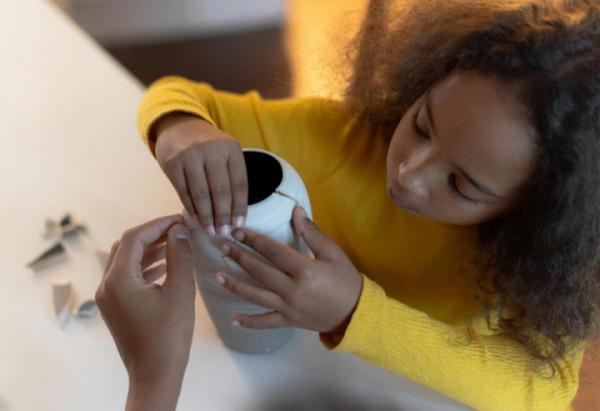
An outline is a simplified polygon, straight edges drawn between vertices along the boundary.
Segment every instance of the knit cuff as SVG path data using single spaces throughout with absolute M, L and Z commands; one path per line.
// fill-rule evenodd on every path
M 329 350 L 343 352 L 351 352 L 368 343 L 371 334 L 379 328 L 379 322 L 382 317 L 384 307 L 383 304 L 386 298 L 384 290 L 377 284 L 369 279 L 363 273 L 363 284 L 358 303 L 347 327 L 343 334 L 330 334 L 320 333 L 319 337 L 324 346 Z
M 178 112 L 196 115 L 216 127 L 216 124 L 205 107 L 197 100 L 191 97 L 184 95 L 176 89 L 168 90 L 172 85 L 163 83 L 151 87 L 143 98 L 139 108 L 137 122 L 139 131 L 145 144 L 150 148 L 150 143 L 149 138 L 152 127 L 157 120 L 163 116 L 170 113 Z

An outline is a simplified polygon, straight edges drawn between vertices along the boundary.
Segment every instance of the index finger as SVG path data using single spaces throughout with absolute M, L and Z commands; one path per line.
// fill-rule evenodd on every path
M 267 236 L 246 228 L 234 230 L 234 236 L 235 238 L 256 251 L 270 262 L 276 267 L 292 276 L 300 273 L 300 269 L 306 266 L 306 256 L 286 244 L 277 241 Z
M 141 276 L 141 265 L 146 247 L 152 244 L 162 236 L 172 225 L 183 222 L 181 214 L 176 214 L 155 219 L 136 227 L 127 230 L 122 236 L 118 250 L 114 258 L 113 266 L 119 267 L 119 270 L 112 270 L 118 272 L 130 272 Z
M 228 164 L 230 179 L 230 184 L 232 192 L 232 220 L 234 227 L 238 228 L 242 226 L 247 215 L 248 199 L 248 181 L 247 172 L 244 155 L 241 149 L 234 149 L 231 154 L 227 164 Z

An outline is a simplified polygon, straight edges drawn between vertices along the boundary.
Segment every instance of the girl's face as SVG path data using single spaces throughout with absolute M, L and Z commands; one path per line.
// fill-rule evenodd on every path
M 405 114 L 394 132 L 387 154 L 387 181 L 388 195 L 398 206 L 408 211 L 443 223 L 461 225 L 476 225 L 499 216 L 508 209 L 515 198 L 519 187 L 526 182 L 532 168 L 535 152 L 532 128 L 525 119 L 517 96 L 516 89 L 492 77 L 474 72 L 455 71 L 434 86 L 414 103 Z

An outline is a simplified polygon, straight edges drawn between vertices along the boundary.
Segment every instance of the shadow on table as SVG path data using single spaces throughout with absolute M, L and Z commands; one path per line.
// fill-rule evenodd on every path
M 290 387 L 291 386 L 274 387 L 272 393 L 259 403 L 255 408 L 251 408 L 251 411 L 389 411 L 402 411 L 394 401 L 383 398 L 376 398 L 374 395 L 368 396 L 359 395 L 346 388 L 337 387 L 330 385 L 320 384 L 318 385 L 309 385 Z
M 7 404 L 0 395 L 0 411 L 8 411 L 9 409 L 8 405 Z
M 348 355 L 327 352 L 318 341 L 318 337 L 312 333 L 296 329 L 290 341 L 274 352 L 267 355 L 249 355 L 231 352 L 233 358 L 254 393 L 254 398 L 261 398 L 256 405 L 245 404 L 244 411 L 372 411 L 402 410 L 397 397 L 393 395 L 394 382 L 382 375 L 387 373 L 365 364 L 361 361 Z M 385 383 L 385 388 L 377 383 Z

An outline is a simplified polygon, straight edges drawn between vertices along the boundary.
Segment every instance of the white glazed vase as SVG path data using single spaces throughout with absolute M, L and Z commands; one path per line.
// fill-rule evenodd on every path
M 216 282 L 215 273 L 219 271 L 224 272 L 241 281 L 260 286 L 255 280 L 230 258 L 222 256 L 218 246 L 226 239 L 233 241 L 254 254 L 253 250 L 237 241 L 230 235 L 225 236 L 217 235 L 212 238 L 191 221 L 184 209 L 183 215 L 187 225 L 191 230 L 191 239 L 194 264 L 194 275 L 204 303 L 209 314 L 221 339 L 226 346 L 236 351 L 247 353 L 268 353 L 285 343 L 292 336 L 292 329 L 255 330 L 232 325 L 232 318 L 238 314 L 259 314 L 270 310 L 247 302 L 234 294 Z M 249 194 L 247 219 L 245 227 L 270 237 L 277 241 L 288 245 L 307 255 L 311 255 L 310 250 L 301 238 L 293 232 L 291 222 L 293 210 L 296 204 L 301 205 L 305 210 L 308 217 L 313 218 L 307 191 L 301 178 L 289 163 L 274 154 L 262 149 L 249 148 L 243 150 L 247 169 Z

